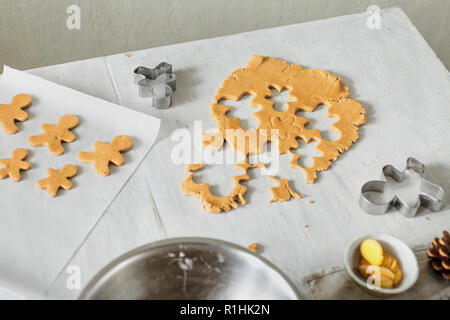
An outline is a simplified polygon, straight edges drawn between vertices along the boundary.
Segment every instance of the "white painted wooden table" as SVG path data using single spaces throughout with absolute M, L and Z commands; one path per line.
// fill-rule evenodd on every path
M 437 213 L 423 212 L 415 219 L 407 219 L 394 212 L 381 217 L 365 214 L 358 206 L 359 189 L 366 180 L 379 178 L 382 165 L 389 163 L 403 167 L 407 156 L 415 156 L 427 164 L 427 177 L 450 191 L 450 107 L 450 80 L 448 72 L 400 8 L 383 11 L 380 30 L 366 29 L 366 13 L 168 46 L 133 52 L 130 57 L 122 54 L 31 70 L 33 74 L 84 92 L 162 118 L 162 124 L 158 141 L 135 174 L 66 264 L 81 267 L 83 286 L 106 264 L 122 253 L 146 243 L 170 237 L 199 236 L 218 238 L 245 246 L 255 241 L 263 247 L 262 255 L 277 265 L 298 284 L 308 275 L 343 264 L 345 246 L 356 236 L 368 233 L 391 233 L 412 246 L 428 243 L 444 229 L 450 227 L 450 211 L 448 207 Z M 203 212 L 198 199 L 181 195 L 180 184 L 185 176 L 185 165 L 174 165 L 170 160 L 170 152 L 173 145 L 169 135 L 177 128 L 191 128 L 194 120 L 203 120 L 203 129 L 215 127 L 209 113 L 209 104 L 225 77 L 233 70 L 244 65 L 252 54 L 273 56 L 309 68 L 320 68 L 341 76 L 349 86 L 352 97 L 362 102 L 367 109 L 367 124 L 362 127 L 360 140 L 324 173 L 320 173 L 318 181 L 312 185 L 305 185 L 303 173 L 288 168 L 278 176 L 289 178 L 297 190 L 306 195 L 305 199 L 269 204 L 269 187 L 274 185 L 265 177 L 251 171 L 252 180 L 248 182 L 248 204 L 225 214 L 214 215 Z M 162 61 L 172 62 L 177 78 L 177 87 L 172 108 L 160 111 L 145 106 L 145 101 L 138 97 L 132 81 L 132 71 L 137 65 L 153 66 Z M 66 288 L 68 275 L 64 268 L 43 294 L 50 298 L 76 298 L 81 291 Z M 237 172 L 214 170 L 201 176 L 202 181 L 224 184 L 216 188 L 221 194 L 230 189 L 229 177 Z M 284 157 L 280 163 L 286 167 L 290 159 Z

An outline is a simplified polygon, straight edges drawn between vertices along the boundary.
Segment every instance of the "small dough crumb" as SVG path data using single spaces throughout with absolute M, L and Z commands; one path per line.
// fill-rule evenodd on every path
M 199 163 L 197 164 L 188 164 L 187 168 L 187 172 L 195 172 L 201 170 L 203 168 L 203 164 Z
M 258 249 L 258 245 L 255 243 L 251 243 L 247 248 L 251 251 L 255 253 L 256 253 L 257 249 Z

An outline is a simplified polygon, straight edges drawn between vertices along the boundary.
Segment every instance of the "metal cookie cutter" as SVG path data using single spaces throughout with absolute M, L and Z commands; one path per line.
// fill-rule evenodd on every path
M 362 186 L 359 202 L 361 208 L 370 214 L 379 215 L 387 213 L 393 206 L 402 214 L 406 217 L 414 217 L 420 207 L 425 207 L 432 211 L 437 211 L 441 209 L 445 192 L 442 187 L 439 186 L 430 182 L 424 178 L 425 167 L 423 163 L 416 159 L 410 157 L 407 160 L 406 170 L 401 171 L 391 165 L 387 165 L 383 167 L 383 176 L 381 181 L 369 181 Z M 414 205 L 410 206 L 403 201 L 396 195 L 390 201 L 383 203 L 375 203 L 367 197 L 367 193 L 372 192 L 383 192 L 386 181 L 386 177 L 390 177 L 398 182 L 403 182 L 405 175 L 405 171 L 409 169 L 413 170 L 419 173 L 421 178 L 420 193 L 417 200 Z
M 138 85 L 139 91 L 139 96 L 145 98 L 150 98 L 151 102 L 151 105 L 159 109 L 166 109 L 171 105 L 172 95 L 176 88 L 176 76 L 172 72 L 172 65 L 166 62 L 162 62 L 152 69 L 143 66 L 137 67 L 134 71 L 134 83 Z

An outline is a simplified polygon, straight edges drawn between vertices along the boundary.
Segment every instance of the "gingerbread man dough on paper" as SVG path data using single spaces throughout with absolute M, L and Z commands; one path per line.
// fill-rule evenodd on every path
M 15 134 L 18 130 L 17 126 L 15 125 L 15 121 L 26 121 L 28 118 L 28 114 L 22 109 L 31 106 L 32 100 L 30 96 L 26 94 L 19 94 L 13 97 L 11 104 L 8 105 L 0 104 L 0 124 L 5 132 L 9 134 Z
M 31 168 L 31 164 L 29 162 L 23 161 L 27 156 L 29 152 L 25 149 L 17 149 L 13 151 L 11 159 L 0 159 L 0 164 L 3 168 L 0 171 L 0 179 L 3 179 L 8 176 L 13 180 L 17 182 L 21 180 L 20 170 L 28 170 Z
M 76 127 L 80 123 L 77 117 L 73 115 L 63 115 L 59 120 L 57 125 L 45 124 L 42 125 L 43 134 L 29 137 L 29 143 L 36 147 L 47 145 L 50 151 L 55 155 L 60 155 L 64 153 L 64 149 L 61 142 L 72 143 L 76 138 L 75 134 L 69 130 Z
M 94 144 L 95 152 L 80 152 L 78 155 L 79 160 L 85 163 L 94 163 L 95 170 L 99 175 L 104 176 L 108 176 L 110 172 L 109 167 L 110 162 L 117 166 L 122 166 L 124 163 L 124 159 L 121 153 L 127 151 L 131 149 L 133 145 L 132 140 L 129 136 L 123 135 L 121 136 L 116 136 L 110 144 L 99 141 L 96 141 Z
M 61 188 L 68 190 L 72 188 L 72 182 L 68 179 L 74 177 L 77 173 L 77 167 L 73 165 L 65 165 L 61 170 L 57 170 L 50 168 L 47 170 L 48 176 L 47 178 L 38 181 L 38 184 L 41 189 L 47 189 L 48 194 L 52 197 L 55 197 L 60 187 Z

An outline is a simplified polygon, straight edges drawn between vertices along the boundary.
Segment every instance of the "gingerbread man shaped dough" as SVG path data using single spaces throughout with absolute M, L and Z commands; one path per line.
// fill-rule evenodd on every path
M 64 153 L 64 149 L 62 145 L 62 142 L 72 143 L 76 138 L 74 133 L 70 132 L 70 129 L 74 128 L 80 123 L 77 117 L 73 115 L 63 115 L 59 120 L 57 125 L 45 124 L 42 125 L 43 134 L 29 137 L 29 143 L 36 147 L 47 145 L 50 151 L 55 155 L 60 155 Z
M 15 121 L 26 121 L 28 118 L 28 114 L 22 109 L 31 106 L 32 100 L 30 96 L 26 94 L 19 94 L 13 97 L 11 104 L 8 105 L 0 104 L 0 124 L 5 132 L 9 134 L 15 134 L 18 130 L 17 126 L 15 125 Z
M 95 152 L 80 152 L 78 155 L 79 160 L 85 163 L 94 163 L 95 170 L 99 175 L 104 176 L 108 176 L 110 172 L 109 167 L 110 162 L 117 166 L 122 166 L 124 163 L 124 159 L 120 152 L 124 152 L 130 150 L 133 144 L 131 137 L 124 135 L 114 137 L 110 144 L 99 141 L 96 141 L 94 144 Z
M 61 188 L 68 190 L 72 188 L 72 182 L 68 179 L 74 177 L 77 173 L 77 167 L 73 165 L 65 165 L 61 170 L 57 170 L 50 168 L 47 170 L 48 176 L 47 178 L 38 181 L 38 184 L 41 189 L 47 189 L 48 194 L 52 197 L 55 197 L 60 187 Z
M 30 163 L 23 160 L 27 157 L 28 153 L 26 149 L 17 149 L 13 151 L 11 159 L 0 159 L 0 164 L 3 168 L 0 171 L 0 179 L 3 179 L 8 176 L 12 179 L 17 182 L 21 180 L 20 170 L 28 170 L 32 167 Z

